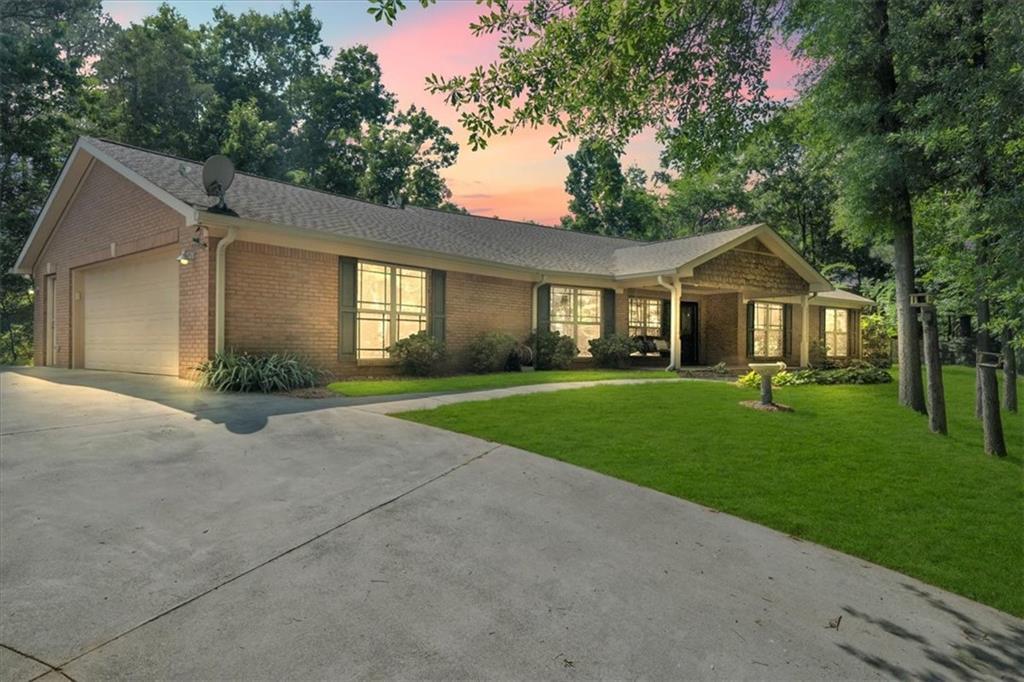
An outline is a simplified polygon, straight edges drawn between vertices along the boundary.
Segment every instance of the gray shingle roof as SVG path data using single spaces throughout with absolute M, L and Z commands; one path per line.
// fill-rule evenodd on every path
M 342 238 L 358 239 L 538 271 L 620 277 L 670 271 L 758 227 L 754 226 L 661 242 L 645 242 L 595 235 L 526 223 L 465 215 L 415 207 L 393 208 L 238 172 L 226 196 L 227 203 L 241 218 L 330 233 Z M 200 187 L 202 164 L 101 139 L 86 138 L 82 140 L 181 201 L 204 210 L 212 201 Z M 185 166 L 193 183 L 178 171 Z

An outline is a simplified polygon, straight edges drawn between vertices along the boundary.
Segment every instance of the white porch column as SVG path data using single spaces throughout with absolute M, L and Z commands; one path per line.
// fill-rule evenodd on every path
M 801 367 L 807 367 L 809 364 L 809 342 L 810 338 L 809 329 L 809 322 L 810 318 L 809 309 L 809 298 L 806 294 L 801 297 L 801 313 L 802 317 L 800 347 L 800 363 Z
M 681 285 L 678 278 L 673 278 L 671 294 L 671 318 L 670 358 L 673 369 L 680 369 L 681 354 L 680 341 L 681 321 L 680 317 L 681 297 Z

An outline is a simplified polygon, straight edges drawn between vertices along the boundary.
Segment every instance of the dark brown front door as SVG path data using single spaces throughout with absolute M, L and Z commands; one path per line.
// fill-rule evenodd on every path
M 680 317 L 680 335 L 681 349 L 680 364 L 685 365 L 699 365 L 699 321 L 698 304 L 694 302 L 681 302 Z

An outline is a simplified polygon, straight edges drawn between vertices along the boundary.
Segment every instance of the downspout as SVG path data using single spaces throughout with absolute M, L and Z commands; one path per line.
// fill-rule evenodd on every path
M 532 330 L 536 333 L 538 325 L 538 308 L 537 301 L 539 288 L 545 284 L 545 275 L 542 274 L 537 282 L 532 287 L 531 307 L 532 313 Z
M 218 242 L 216 250 L 215 275 L 215 352 L 220 353 L 224 351 L 225 339 L 225 316 L 226 248 L 237 238 L 237 227 L 232 226 L 227 228 L 227 235 Z
M 679 321 L 680 293 L 679 288 L 675 283 L 671 284 L 667 283 L 662 275 L 657 276 L 657 283 L 664 288 L 668 289 L 671 293 L 670 302 L 670 317 L 671 321 L 670 328 L 670 363 L 665 369 L 671 371 L 677 368 L 677 349 L 679 341 L 679 333 L 680 319 Z

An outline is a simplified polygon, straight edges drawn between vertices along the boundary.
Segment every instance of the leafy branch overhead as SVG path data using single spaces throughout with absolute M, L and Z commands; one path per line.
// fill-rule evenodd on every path
M 522 128 L 549 124 L 557 131 L 550 141 L 557 146 L 570 139 L 598 138 L 622 145 L 639 132 L 654 126 L 673 145 L 672 158 L 698 164 L 711 146 L 717 147 L 730 140 L 735 129 L 749 129 L 771 109 L 764 74 L 770 61 L 770 36 L 777 12 L 774 1 L 694 0 L 687 2 L 586 2 L 579 0 L 534 0 L 520 4 L 505 0 L 488 0 L 470 29 L 475 36 L 497 36 L 500 59 L 461 75 L 430 75 L 426 87 L 459 110 L 473 149 L 484 147 L 491 136 L 511 133 Z M 405 5 L 399 0 L 379 0 L 371 4 L 371 14 L 390 23 Z

